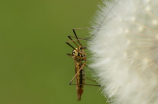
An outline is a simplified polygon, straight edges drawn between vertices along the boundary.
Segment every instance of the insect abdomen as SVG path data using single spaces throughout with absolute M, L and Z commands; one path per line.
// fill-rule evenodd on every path
M 77 86 L 76 84 L 77 94 L 78 98 L 76 99 L 81 100 L 81 95 L 82 95 L 85 82 L 85 74 L 84 69 L 80 69 L 82 70 L 77 74 L 76 78 L 76 82 Z M 78 68 L 75 69 L 77 69 L 76 72 L 81 68 L 82 65 L 81 62 L 79 66 L 78 64 Z

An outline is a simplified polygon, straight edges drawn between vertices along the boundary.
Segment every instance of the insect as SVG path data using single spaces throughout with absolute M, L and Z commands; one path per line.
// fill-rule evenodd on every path
M 95 27 L 79 28 L 77 28 L 73 29 L 73 32 L 75 36 L 68 36 L 68 38 L 72 41 L 67 41 L 66 44 L 67 44 L 72 48 L 73 48 L 72 54 L 67 54 L 67 55 L 72 57 L 74 59 L 75 65 L 75 74 L 71 81 L 70 81 L 69 85 L 76 85 L 77 95 L 77 100 L 79 101 L 81 100 L 81 96 L 83 92 L 84 85 L 97 86 L 101 87 L 100 85 L 86 84 L 85 83 L 86 78 L 84 70 L 84 67 L 87 66 L 86 63 L 87 59 L 86 54 L 84 51 L 86 48 L 84 45 L 83 47 L 79 40 L 86 40 L 88 39 L 78 38 L 75 31 L 75 30 L 86 29 L 97 29 L 96 34 L 99 32 L 101 25 L 102 27 L 103 22 L 107 17 L 108 15 L 112 10 L 115 6 L 120 0 L 118 0 L 109 11 L 103 19 L 103 21 L 98 25 L 100 26 Z M 72 42 L 75 44 L 77 48 L 75 48 L 69 43 Z M 72 84 L 72 82 L 76 77 L 76 84 Z M 75 40 L 71 38 L 76 38 Z M 93 79 L 92 81 L 94 81 Z
M 84 46 L 83 47 L 79 40 L 80 39 L 82 38 L 78 38 L 76 34 L 75 29 L 73 29 L 73 32 L 75 36 L 76 37 L 72 36 L 68 36 L 68 37 L 71 41 L 66 42 L 66 44 L 67 44 L 72 48 L 73 48 L 72 54 L 67 54 L 67 55 L 72 57 L 74 59 L 75 65 L 75 75 L 70 82 L 69 85 L 76 85 L 77 95 L 77 100 L 79 101 L 81 100 L 81 96 L 83 92 L 84 85 L 99 86 L 101 85 L 86 84 L 85 83 L 86 78 L 85 76 L 84 67 L 86 66 L 86 62 L 87 58 L 86 57 L 86 53 L 83 51 L 87 48 Z M 76 48 L 75 48 L 69 43 L 72 42 L 78 47 Z M 72 84 L 72 82 L 76 77 L 76 84 Z M 73 40 L 72 37 L 75 38 L 77 39 L 75 40 Z M 75 28 L 78 29 L 85 29 L 83 28 Z M 85 40 L 87 39 L 83 39 L 81 40 Z M 77 44 L 76 42 L 77 40 Z

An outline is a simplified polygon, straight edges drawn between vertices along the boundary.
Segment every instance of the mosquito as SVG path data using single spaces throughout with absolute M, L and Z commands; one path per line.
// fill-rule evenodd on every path
M 78 38 L 75 31 L 75 30 L 80 29 L 86 29 L 84 28 L 75 28 L 74 30 L 73 28 L 73 32 L 75 36 L 68 36 L 68 38 L 72 41 L 67 41 L 66 44 L 67 44 L 72 48 L 73 48 L 72 54 L 67 54 L 67 55 L 72 57 L 74 59 L 75 65 L 75 74 L 71 81 L 70 81 L 69 85 L 76 85 L 77 95 L 77 100 L 79 101 L 81 100 L 81 96 L 83 92 L 84 86 L 85 85 L 95 86 L 99 86 L 101 85 L 85 84 L 85 82 L 86 78 L 84 68 L 86 66 L 87 56 L 86 58 L 86 53 L 83 51 L 87 48 L 84 46 L 83 47 L 79 40 L 86 40 L 88 39 Z M 74 47 L 69 43 L 72 42 L 76 45 L 77 48 Z M 72 82 L 76 77 L 76 84 L 72 84 Z M 71 38 L 76 38 L 75 40 Z

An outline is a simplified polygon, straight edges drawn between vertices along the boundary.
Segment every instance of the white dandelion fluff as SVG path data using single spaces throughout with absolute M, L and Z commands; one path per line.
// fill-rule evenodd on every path
M 109 98 L 112 98 L 112 103 L 115 104 L 158 104 L 158 0 L 113 0 L 109 2 L 105 1 L 102 3 L 105 5 L 100 6 L 100 10 L 95 18 L 93 26 L 99 26 L 99 28 L 91 30 L 91 33 L 93 37 L 92 41 L 89 42 L 89 49 L 92 53 L 92 64 L 89 66 L 94 69 L 96 73 L 96 75 L 99 79 L 98 82 L 102 85 L 104 94 L 107 94 Z

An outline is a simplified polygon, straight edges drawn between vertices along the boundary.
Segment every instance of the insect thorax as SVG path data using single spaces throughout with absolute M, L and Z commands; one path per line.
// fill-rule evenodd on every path
M 86 56 L 83 49 L 79 49 L 77 48 L 73 50 L 72 53 L 72 58 L 73 58 L 77 61 L 83 61 Z

